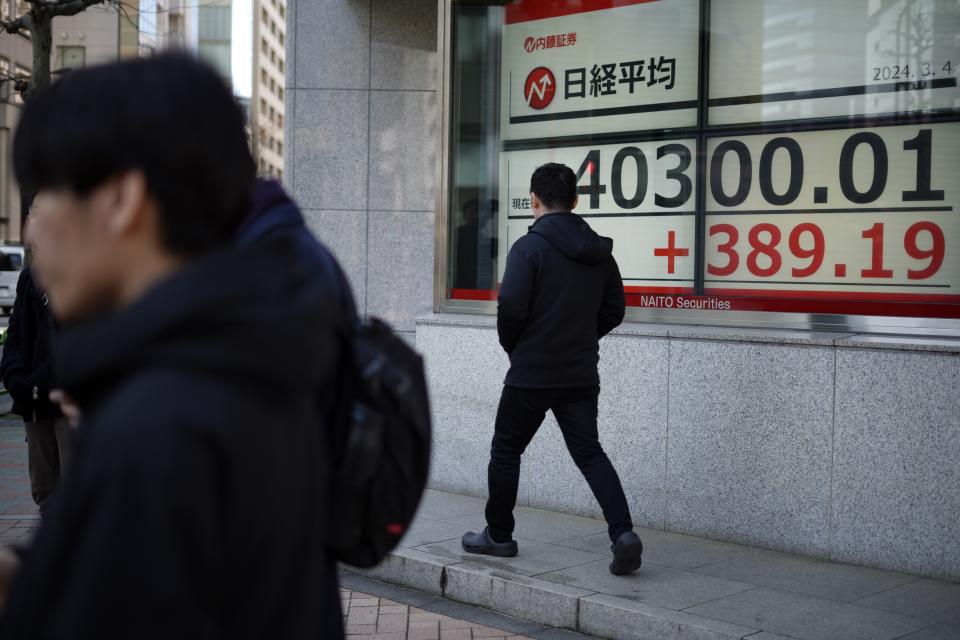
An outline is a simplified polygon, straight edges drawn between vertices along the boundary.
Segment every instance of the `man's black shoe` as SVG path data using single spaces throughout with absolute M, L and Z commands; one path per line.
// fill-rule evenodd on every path
M 609 567 L 610 572 L 615 575 L 623 575 L 634 571 L 640 567 L 642 563 L 641 559 L 643 548 L 642 542 L 637 534 L 632 531 L 629 531 L 620 535 L 611 547 L 614 557 Z
M 468 532 L 463 535 L 462 540 L 462 545 L 464 550 L 469 553 L 483 554 L 501 557 L 512 557 L 517 555 L 518 551 L 518 546 L 516 541 L 512 540 L 503 543 L 495 542 L 490 536 L 487 527 L 480 533 Z

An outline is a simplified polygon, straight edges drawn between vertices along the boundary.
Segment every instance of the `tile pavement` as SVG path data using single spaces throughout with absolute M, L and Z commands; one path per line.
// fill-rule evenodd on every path
M 480 624 L 453 618 L 419 608 L 361 592 L 342 588 L 341 593 L 346 635 L 349 640 L 472 640 L 476 639 L 503 640 L 530 640 L 529 638 Z
M 0 415 L 0 519 L 5 520 L 17 516 L 26 516 L 22 519 L 39 518 L 38 509 L 31 497 L 27 464 L 27 450 L 23 423 L 21 419 L 10 414 Z M 5 395 L 0 395 L 0 411 L 4 408 Z
M 646 546 L 643 568 L 628 577 L 614 577 L 608 573 L 609 544 L 602 521 L 528 508 L 516 509 L 519 555 L 515 558 L 492 558 L 464 553 L 459 542 L 462 531 L 483 529 L 483 499 L 429 490 L 417 520 L 400 547 L 380 568 L 365 572 L 365 576 L 399 584 L 416 582 L 417 588 L 540 623 L 618 639 L 723 638 L 793 638 L 799 640 L 911 639 L 960 640 L 960 584 L 650 529 L 637 529 Z

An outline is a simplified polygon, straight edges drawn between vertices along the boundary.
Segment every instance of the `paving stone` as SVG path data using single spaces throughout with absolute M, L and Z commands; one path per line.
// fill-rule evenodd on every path
M 408 627 L 408 619 L 406 614 L 391 614 L 389 615 L 379 615 L 377 619 L 377 633 L 406 631 Z
M 461 525 L 452 523 L 425 519 L 418 519 L 413 523 L 401 542 L 401 546 L 413 548 L 432 543 L 455 539 L 459 540 L 465 530 Z
M 870 608 L 762 588 L 757 588 L 687 609 L 689 613 L 737 624 L 747 625 L 808 640 L 892 640 L 929 625 L 930 621 L 900 615 Z
M 376 625 L 378 621 L 378 612 L 376 607 L 361 607 L 357 608 L 351 607 L 350 611 L 347 617 L 347 625 Z
M 693 569 L 740 556 L 751 551 L 751 547 L 679 534 L 649 529 L 636 529 L 644 544 L 644 562 L 680 569 Z M 559 542 L 564 546 L 610 555 L 610 542 L 607 533 Z
M 646 564 L 638 571 L 624 576 L 614 576 L 608 571 L 609 559 L 598 562 L 537 576 L 543 579 L 583 589 L 621 597 L 634 601 L 674 610 L 679 610 L 753 588 L 753 585 L 659 566 Z
M 686 640 L 739 640 L 756 633 L 757 629 L 728 623 L 683 612 L 666 609 L 607 595 L 594 595 L 580 600 L 579 631 L 617 640 L 663 640 L 675 638 Z
M 418 519 L 424 518 L 435 520 L 444 520 L 470 514 L 484 513 L 486 503 L 484 499 L 431 490 L 426 490 L 417 515 Z
M 921 579 L 857 601 L 861 605 L 907 615 L 919 616 L 960 626 L 960 584 L 928 579 Z
M 381 615 L 393 615 L 400 614 L 407 615 L 408 611 L 408 607 L 401 605 L 385 605 L 383 601 L 381 601 L 379 611 Z
M 431 620 L 429 621 L 420 621 L 418 622 L 410 621 L 408 629 L 408 640 L 439 640 L 439 620 Z
M 747 553 L 738 555 L 733 559 L 699 568 L 696 572 L 791 592 L 845 602 L 851 602 L 872 594 L 881 592 L 917 580 L 914 576 L 882 570 L 830 562 L 772 551 L 755 549 Z
M 353 624 L 347 623 L 345 626 L 345 633 L 348 635 L 372 634 L 377 632 L 377 624 Z
M 605 559 L 601 555 L 563 547 L 552 544 L 517 538 L 520 553 L 514 558 L 497 558 L 468 553 L 463 550 L 460 538 L 419 546 L 417 550 L 425 552 L 457 562 L 475 562 L 510 573 L 531 576 Z
M 960 626 L 949 625 L 944 623 L 937 623 L 905 636 L 899 640 L 960 640 Z
M 472 633 L 468 623 L 464 623 L 467 627 L 444 629 L 440 629 L 440 640 L 471 640 L 472 636 Z

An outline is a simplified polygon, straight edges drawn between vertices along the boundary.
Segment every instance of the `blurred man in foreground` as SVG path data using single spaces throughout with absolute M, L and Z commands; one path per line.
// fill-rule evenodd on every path
M 151 638 L 336 638 L 340 631 L 324 629 L 323 587 L 330 583 L 324 547 L 325 452 L 316 390 L 334 378 L 339 346 L 334 330 L 343 320 L 328 302 L 337 296 L 335 283 L 316 277 L 316 270 L 283 234 L 239 250 L 226 251 L 249 212 L 255 168 L 246 143 L 242 113 L 215 72 L 185 57 L 163 56 L 71 73 L 26 106 L 15 142 L 15 170 L 22 187 L 42 193 L 48 204 L 33 222 L 33 235 L 45 248 L 35 263 L 63 329 L 56 352 L 62 390 L 75 400 L 83 416 L 71 470 L 12 582 L 0 623 L 0 637 Z

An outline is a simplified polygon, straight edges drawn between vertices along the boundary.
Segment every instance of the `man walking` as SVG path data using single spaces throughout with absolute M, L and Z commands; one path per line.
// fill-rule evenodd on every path
M 27 440 L 28 470 L 33 500 L 44 514 L 49 500 L 69 462 L 71 447 L 71 429 L 58 406 L 50 401 L 49 395 L 53 388 L 52 344 L 55 332 L 55 321 L 49 310 L 47 294 L 36 284 L 30 267 L 26 266 L 21 272 L 17 286 L 17 293 L 0 364 L 0 372 L 4 385 L 13 399 L 13 412 L 24 419 Z M 42 205 L 41 199 L 35 199 L 31 207 L 32 212 Z M 35 243 L 29 242 L 34 256 L 38 248 Z
M 14 573 L 0 621 L 0 638 L 340 638 L 339 624 L 331 629 L 328 591 L 333 581 L 325 549 L 328 454 L 324 440 L 325 418 L 316 393 L 334 383 L 340 358 L 338 288 L 286 233 L 229 251 L 249 211 L 255 168 L 247 143 L 243 113 L 216 72 L 183 55 L 162 56 L 76 71 L 36 95 L 24 108 L 13 152 L 17 177 L 24 188 L 48 196 L 31 229 L 41 247 L 34 264 L 62 326 L 56 351 L 59 383 L 82 412 L 76 451 L 62 486 L 20 567 L 3 565 L 0 586 Z
M 467 532 L 461 542 L 467 552 L 505 557 L 516 556 L 519 547 L 512 537 L 521 457 L 549 410 L 553 410 L 570 454 L 585 477 L 606 518 L 614 558 L 609 568 L 617 576 L 636 570 L 641 564 L 642 544 L 633 527 L 627 502 L 618 476 L 599 443 L 597 425 L 599 386 L 599 339 L 622 322 L 625 306 L 622 280 L 612 253 L 613 240 L 597 235 L 582 218 L 571 212 L 578 203 L 576 177 L 571 168 L 551 162 L 536 169 L 531 180 L 531 204 L 535 220 L 528 233 L 517 241 L 510 250 L 498 300 L 497 324 L 500 342 L 511 360 L 497 414 L 488 473 L 489 496 L 486 508 L 487 529 L 479 533 Z

